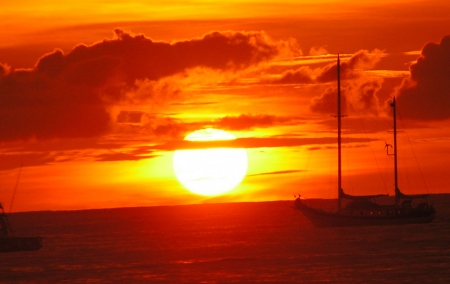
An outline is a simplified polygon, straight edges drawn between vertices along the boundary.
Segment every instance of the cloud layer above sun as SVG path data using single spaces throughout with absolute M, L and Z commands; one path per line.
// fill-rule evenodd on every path
M 310 98 L 309 109 L 313 112 L 333 114 L 335 110 L 336 76 L 336 66 L 335 57 L 321 57 L 322 63 L 309 65 L 290 63 L 282 69 L 276 69 L 277 62 L 303 54 L 295 40 L 274 40 L 263 32 L 214 31 L 197 38 L 172 42 L 154 41 L 143 35 L 135 35 L 116 28 L 114 38 L 88 45 L 80 44 L 65 54 L 59 50 L 43 55 L 32 69 L 15 69 L 5 63 L 0 66 L 0 141 L 39 139 L 97 137 L 111 132 L 118 125 L 151 124 L 154 135 L 178 134 L 185 130 L 182 122 L 167 117 L 155 119 L 142 110 L 142 105 L 150 108 L 169 101 L 182 103 L 185 98 L 181 95 L 185 89 L 203 83 L 221 83 L 223 88 L 230 86 L 245 88 L 257 86 L 273 86 L 275 97 L 287 96 L 277 89 L 287 85 L 323 85 L 323 92 Z M 449 117 L 446 106 L 450 105 L 447 94 L 449 94 L 450 36 L 445 36 L 439 44 L 430 43 L 425 46 L 417 62 L 411 66 L 411 74 L 398 89 L 399 105 L 405 117 L 421 119 L 444 119 Z M 369 75 L 364 71 L 374 69 L 386 53 L 379 50 L 370 51 L 361 50 L 349 55 L 345 55 L 341 62 L 341 76 L 344 83 L 342 87 L 345 111 L 362 111 L 373 116 L 380 116 L 384 111 L 385 103 L 378 95 L 384 84 L 383 78 Z M 294 125 L 301 120 L 300 116 L 284 115 L 250 109 L 246 113 L 227 115 L 209 122 L 210 126 L 231 130 L 246 130 L 282 125 Z M 129 106 L 141 106 L 141 111 L 130 110 Z M 205 101 L 197 104 L 198 108 L 210 104 Z M 324 47 L 319 54 L 326 53 Z
M 132 35 L 116 29 L 114 39 L 104 41 L 91 45 L 78 45 L 70 52 L 66 54 L 59 50 L 42 56 L 33 69 L 15 70 L 5 64 L 0 67 L 0 119 L 2 123 L 0 129 L 0 140 L 37 138 L 72 137 L 85 137 L 101 135 L 108 131 L 111 121 L 109 107 L 117 104 L 136 103 L 147 103 L 155 93 L 144 89 L 139 92 L 139 81 L 156 82 L 162 78 L 185 72 L 189 69 L 198 67 L 224 71 L 238 71 L 271 59 L 279 53 L 281 47 L 267 37 L 264 33 L 254 32 L 214 32 L 199 38 L 171 43 L 154 41 L 142 35 Z M 164 85 L 160 91 L 164 91 Z

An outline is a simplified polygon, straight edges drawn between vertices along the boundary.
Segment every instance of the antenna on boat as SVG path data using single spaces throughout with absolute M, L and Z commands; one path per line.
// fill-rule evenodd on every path
M 393 148 L 394 147 L 390 144 L 388 144 L 385 140 L 385 147 L 383 148 L 385 148 L 387 152 L 386 152 L 388 156 L 392 155 L 394 155 L 389 153 L 389 148 Z

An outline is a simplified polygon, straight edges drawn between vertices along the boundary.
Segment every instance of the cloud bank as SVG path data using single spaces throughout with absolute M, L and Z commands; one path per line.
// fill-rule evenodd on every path
M 371 69 L 378 63 L 383 55 L 383 51 L 377 50 L 370 52 L 361 49 L 347 60 L 342 60 L 340 64 L 341 66 L 341 80 L 342 110 L 344 113 L 353 112 L 361 112 L 377 116 L 380 112 L 380 108 L 378 98 L 376 94 L 381 88 L 383 81 L 381 78 L 373 78 L 365 75 L 364 70 Z M 332 114 L 336 114 L 337 102 L 337 86 L 335 83 L 319 96 L 312 98 L 310 108 L 314 112 Z M 317 73 L 316 81 L 324 83 L 337 81 L 337 62 L 326 66 Z
M 212 32 L 202 37 L 169 43 L 153 41 L 143 35 L 132 35 L 116 28 L 114 39 L 107 39 L 92 45 L 79 45 L 65 55 L 60 49 L 41 57 L 33 69 L 15 70 L 5 64 L 0 65 L 0 141 L 12 140 L 90 137 L 98 136 L 108 132 L 116 118 L 112 119 L 110 115 L 111 107 L 117 104 L 143 102 L 155 93 L 150 91 L 135 92 L 144 82 L 151 85 L 163 78 L 184 72 L 189 69 L 198 67 L 233 72 L 254 66 L 269 60 L 278 54 L 283 45 L 272 41 L 262 32 Z M 118 117 L 120 122 L 135 117 Z M 164 90 L 167 86 L 158 86 Z
M 302 66 L 296 69 L 290 69 L 283 72 L 279 78 L 266 80 L 267 82 L 275 84 L 304 84 L 319 83 L 334 82 L 336 81 L 337 67 L 336 63 L 331 63 L 322 68 L 311 69 L 309 66 Z M 365 50 L 361 50 L 353 54 L 348 60 L 341 59 L 341 79 L 346 80 L 355 79 L 361 77 L 362 71 L 364 70 L 373 68 L 380 60 L 384 53 L 380 50 L 375 50 L 371 52 Z
M 429 43 L 424 46 L 421 54 L 416 63 L 410 65 L 410 77 L 404 80 L 397 92 L 397 102 L 398 108 L 402 117 L 407 118 L 425 120 L 441 120 L 450 118 L 450 34 L 443 37 L 439 43 Z
M 301 119 L 297 117 L 285 117 L 270 115 L 256 115 L 244 114 L 239 116 L 226 116 L 220 119 L 215 122 L 215 126 L 220 129 L 229 130 L 249 130 L 255 128 L 265 128 L 275 126 L 295 124 Z

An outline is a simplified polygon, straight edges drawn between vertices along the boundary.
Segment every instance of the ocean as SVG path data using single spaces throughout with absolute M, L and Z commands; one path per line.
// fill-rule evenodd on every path
M 293 201 L 215 204 L 66 211 L 50 211 L 14 213 L 9 218 L 16 235 L 44 236 L 43 247 L 40 251 L 0 253 L 0 283 L 450 283 L 450 198 L 445 194 L 445 198 L 435 197 L 435 206 L 438 213 L 433 223 L 416 225 L 318 229 L 313 227 L 301 213 L 293 209 Z

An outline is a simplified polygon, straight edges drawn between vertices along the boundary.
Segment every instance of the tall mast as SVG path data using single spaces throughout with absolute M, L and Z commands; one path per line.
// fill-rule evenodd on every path
M 337 99 L 338 103 L 337 104 L 337 108 L 338 130 L 338 210 L 342 209 L 341 208 L 341 188 L 342 178 L 341 173 L 342 175 L 341 162 L 341 98 L 340 77 L 340 58 L 338 53 L 337 64 Z
M 396 99 L 394 96 L 392 104 L 391 105 L 393 109 L 393 125 L 394 145 L 394 178 L 395 194 L 395 198 L 397 202 L 400 196 L 400 191 L 398 187 L 398 176 L 397 157 L 397 134 L 396 115 Z

